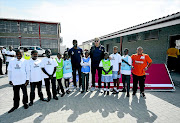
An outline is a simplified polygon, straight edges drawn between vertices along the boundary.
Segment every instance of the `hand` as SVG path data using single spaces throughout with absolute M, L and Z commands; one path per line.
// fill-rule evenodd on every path
M 120 69 L 118 72 L 118 75 L 120 75 Z
M 52 79 L 53 77 L 53 75 L 49 75 L 49 78 Z
M 29 84 L 29 80 L 26 80 L 25 86 L 27 86 Z
M 147 71 L 149 69 L 146 67 L 145 66 L 144 71 Z
M 12 85 L 13 85 L 12 81 L 9 81 L 9 84 Z

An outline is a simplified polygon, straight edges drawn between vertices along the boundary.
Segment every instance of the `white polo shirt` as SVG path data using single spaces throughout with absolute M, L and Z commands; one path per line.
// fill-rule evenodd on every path
M 30 71 L 30 82 L 37 82 L 42 81 L 42 75 L 41 64 L 41 60 L 39 59 L 33 60 L 32 57 L 29 61 Z
M 19 60 L 16 58 L 15 58 L 9 62 L 8 69 L 8 77 L 9 81 L 12 81 L 13 85 L 18 85 L 25 84 L 26 80 L 29 80 L 29 73 L 30 73 L 28 61 L 22 58 Z
M 122 58 L 120 54 L 116 53 L 115 55 L 114 53 L 109 56 L 111 59 L 113 66 L 113 70 L 111 71 L 119 71 L 119 63 L 123 62 L 122 61 Z
M 52 75 L 54 70 L 55 69 L 53 68 L 58 66 L 57 62 L 53 59 L 51 58 L 47 58 L 47 57 L 43 59 L 41 63 L 41 68 L 44 68 L 49 75 Z M 49 78 L 49 76 L 47 76 L 43 71 L 43 78 Z M 56 73 L 55 73 L 53 77 L 56 77 Z
M 14 55 L 15 56 L 16 55 L 15 51 L 11 50 L 13 51 L 7 51 L 6 54 L 9 55 Z M 13 58 L 14 60 L 14 57 L 7 56 L 6 62 L 10 62 Z

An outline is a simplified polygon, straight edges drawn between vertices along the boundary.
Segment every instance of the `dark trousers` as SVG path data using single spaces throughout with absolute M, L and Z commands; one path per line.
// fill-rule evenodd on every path
M 13 101 L 14 99 L 14 107 L 17 108 L 19 107 L 20 93 L 19 92 L 21 87 L 23 94 L 23 101 L 22 99 L 23 104 L 27 104 L 28 102 L 27 88 L 25 85 L 26 84 L 21 84 L 23 85 L 15 85 L 13 86 L 14 96 Z
M 63 79 L 57 79 L 58 83 L 57 90 L 58 93 L 60 88 L 61 90 L 61 92 L 64 93 L 64 88 L 63 88 L 61 80 Z
M 127 83 L 127 91 L 129 94 L 130 86 L 130 75 L 126 75 L 122 74 L 122 77 L 123 89 L 125 89 L 125 83 Z
M 9 63 L 10 62 L 6 62 L 6 74 L 8 73 L 8 69 L 7 71 Z
M 104 88 L 106 88 L 106 84 L 109 90 L 110 87 L 110 82 L 106 83 L 105 81 L 104 84 Z
M 56 77 L 53 77 L 53 79 L 47 78 L 44 79 L 46 88 L 47 95 L 50 100 L 51 98 L 50 85 L 50 81 L 51 79 L 52 89 L 53 97 L 56 97 L 57 92 L 56 91 Z
M 89 80 L 89 73 L 85 74 L 87 73 L 82 73 L 82 88 L 83 92 L 85 89 L 88 90 Z M 86 89 L 85 87 L 86 84 Z
M 145 77 L 145 75 L 141 76 L 138 76 L 133 74 L 133 92 L 137 92 L 137 85 L 139 80 L 140 91 L 141 93 L 144 92 L 145 82 L 146 75 Z
M 30 100 L 32 103 L 35 98 L 35 89 L 37 86 L 39 98 L 42 99 L 43 99 L 43 94 L 41 89 L 42 85 L 42 81 L 38 81 L 40 82 L 34 82 L 30 83 L 31 90 L 30 93 Z
M 168 56 L 167 65 L 168 69 L 171 70 L 175 70 L 177 66 L 177 58 Z
M 2 69 L 2 64 L 3 62 L 1 58 L 0 59 L 0 74 L 3 74 Z
M 3 62 L 5 65 L 6 61 L 6 57 L 3 53 Z
M 81 67 L 77 68 L 72 68 L 73 72 L 73 83 L 75 87 L 77 87 L 76 82 L 76 70 L 78 70 L 79 80 L 79 88 L 82 84 L 81 71 Z
M 102 69 L 99 67 L 93 67 L 92 65 L 91 69 L 92 75 L 92 86 L 95 87 L 95 78 L 96 70 L 98 70 L 98 88 L 101 88 L 101 79 Z
M 67 88 L 69 87 L 69 79 L 65 79 L 64 81 L 66 89 Z

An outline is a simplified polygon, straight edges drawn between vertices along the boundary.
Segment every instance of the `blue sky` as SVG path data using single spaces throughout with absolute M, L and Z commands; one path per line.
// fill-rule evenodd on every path
M 62 31 L 61 35 L 64 41 L 63 44 L 68 46 L 72 46 L 72 40 L 77 39 L 80 45 L 84 41 L 116 31 L 148 21 L 174 13 L 180 11 L 180 0 L 27 0 L 0 0 L 0 17 L 7 18 L 26 19 L 47 21 L 51 21 L 60 22 L 62 26 Z

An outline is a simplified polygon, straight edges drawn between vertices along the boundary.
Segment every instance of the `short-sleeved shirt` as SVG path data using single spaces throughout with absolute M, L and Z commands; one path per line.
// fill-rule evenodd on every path
M 30 72 L 30 82 L 38 82 L 42 80 L 42 75 L 41 64 L 41 60 L 40 59 L 36 59 L 36 60 L 31 59 L 29 60 Z
M 49 75 L 52 75 L 54 70 L 55 69 L 53 68 L 58 66 L 57 62 L 53 59 L 51 58 L 47 58 L 47 57 L 43 59 L 41 63 L 41 68 L 44 68 Z M 49 78 L 44 72 L 43 73 L 43 78 Z M 52 76 L 55 77 L 56 77 L 56 73 Z
M 15 51 L 7 51 L 6 54 L 9 55 L 14 55 L 15 56 L 16 55 Z M 7 57 L 6 61 L 9 62 L 13 59 L 15 58 L 13 57 L 7 56 Z
M 113 66 L 113 70 L 111 71 L 119 71 L 119 63 L 123 62 L 122 61 L 122 58 L 120 54 L 116 53 L 117 54 L 111 54 L 110 56 Z
M 74 47 L 72 48 L 68 51 L 68 54 L 71 58 L 72 67 L 74 68 L 78 68 L 82 66 L 80 64 L 81 62 L 81 56 L 83 53 L 82 49 L 78 47 L 77 49 L 74 49 Z
M 168 56 L 177 58 L 177 57 L 179 54 L 179 50 L 175 48 L 169 48 L 167 51 Z
M 144 70 L 147 65 L 147 64 L 152 62 L 152 59 L 148 56 L 150 55 L 144 54 L 140 55 L 136 54 L 134 54 L 131 56 L 132 60 L 132 65 L 134 68 L 133 70 L 132 68 L 132 73 L 138 76 L 141 76 L 145 75 L 145 71 Z

